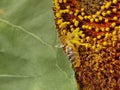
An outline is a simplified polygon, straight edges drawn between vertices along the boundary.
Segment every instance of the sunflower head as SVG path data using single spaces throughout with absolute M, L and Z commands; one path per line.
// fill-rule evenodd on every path
M 55 20 L 61 42 L 62 43 L 63 43 L 65 47 L 64 48 L 65 51 L 71 59 L 71 54 L 68 52 L 70 47 L 71 49 L 72 47 L 72 56 L 75 56 L 72 59 L 73 68 L 75 72 L 77 82 L 80 87 L 86 90 L 104 90 L 112 88 L 111 90 L 119 90 L 120 88 L 120 84 L 119 86 L 120 80 L 120 0 L 54 0 L 54 13 L 56 18 Z

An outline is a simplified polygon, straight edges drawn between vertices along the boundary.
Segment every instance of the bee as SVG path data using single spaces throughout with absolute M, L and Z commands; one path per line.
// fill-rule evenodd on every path
M 66 55 L 67 53 L 68 59 L 72 62 L 74 62 L 75 58 L 75 54 L 72 48 L 73 47 L 67 46 L 65 49 Z

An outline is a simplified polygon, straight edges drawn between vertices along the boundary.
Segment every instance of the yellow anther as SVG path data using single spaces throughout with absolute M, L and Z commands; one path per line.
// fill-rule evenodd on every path
M 105 38 L 108 38 L 110 36 L 109 33 L 106 33 L 105 36 Z
M 84 11 L 84 8 L 81 8 L 81 11 Z
M 108 15 L 112 14 L 111 13 L 111 11 L 109 10 L 105 13 Z
M 108 18 L 105 18 L 104 22 L 106 23 L 110 20 Z
M 68 13 L 71 15 L 74 13 L 71 11 Z
M 105 41 L 104 43 L 103 41 L 103 45 L 106 46 L 109 44 Z
M 77 16 L 78 14 L 79 13 L 74 13 L 74 16 Z
M 99 20 L 102 21 L 103 19 L 103 17 L 101 16 L 99 16 Z
M 81 36 L 83 32 L 84 31 L 80 31 L 79 34 Z
M 102 45 L 98 44 L 97 43 L 97 47 L 100 47 Z
M 74 31 L 74 28 L 71 28 L 71 31 Z
M 113 28 L 117 25 L 116 24 L 114 21 L 111 25 L 112 29 Z
M 95 41 L 98 39 L 94 38 L 92 39 Z
M 60 18 L 59 17 L 62 15 L 60 13 L 56 13 L 56 17 Z
M 96 15 L 92 15 L 93 18 L 96 18 Z
M 113 7 L 112 12 L 116 13 L 117 12 L 117 8 L 114 8 Z
M 82 28 L 85 29 L 87 27 L 84 25 L 82 25 Z
M 98 34 L 97 39 L 100 39 L 101 37 L 101 35 L 99 35 Z
M 87 35 L 86 40 L 89 41 L 90 39 L 89 35 L 88 37 Z
M 117 41 L 117 37 L 113 37 L 113 41 Z
M 97 18 L 95 18 L 95 22 L 99 22 L 99 19 Z
M 81 12 L 81 15 L 84 16 L 86 14 L 83 12 Z
M 62 4 L 62 0 L 58 0 L 60 4 L 61 2 Z
M 69 9 L 70 9 L 70 8 L 69 4 L 66 8 Z
M 95 49 L 95 46 L 92 46 L 92 49 Z
M 72 40 L 72 43 L 78 45 L 80 45 L 80 42 L 76 40 Z
M 111 1 L 110 1 L 106 3 L 105 8 L 108 9 L 111 5 Z
M 62 34 L 66 34 L 67 30 L 66 32 L 65 28 L 62 32 Z
M 95 28 L 95 31 L 98 32 L 99 32 L 99 28 Z
M 80 29 L 79 27 L 74 30 L 78 33 Z
M 114 15 L 113 20 L 117 20 L 118 18 L 119 17 L 115 16 Z
M 83 17 L 80 15 L 77 17 L 81 20 L 83 20 Z
M 115 35 L 116 35 L 116 31 L 113 31 L 112 34 Z
M 106 13 L 104 12 L 102 12 L 102 16 L 106 16 Z
M 90 22 L 94 22 L 94 19 L 92 18 L 91 17 Z
M 96 15 L 100 15 L 100 13 L 102 12 L 98 11 L 97 10 Z
M 81 34 L 81 37 L 84 38 L 85 36 L 85 34 Z
M 110 31 L 110 28 L 108 27 L 104 29 L 107 31 Z
M 63 0 L 64 3 L 68 2 L 66 1 L 68 0 Z
M 71 20 L 74 22 L 77 20 L 75 19 Z
M 108 45 L 112 45 L 111 41 L 110 43 L 109 41 Z
M 116 4 L 117 2 L 117 0 L 113 0 L 113 4 Z
M 104 32 L 105 30 L 105 28 L 104 27 L 99 28 L 102 29 L 100 30 Z
M 91 19 L 91 16 L 88 16 L 88 19 Z
M 59 19 L 57 22 L 57 24 L 59 24 L 63 22 L 63 19 Z
M 88 26 L 88 29 L 91 30 L 93 28 L 90 26 Z
M 87 25 L 84 26 L 86 27 L 84 28 L 89 29 L 89 26 Z
M 74 11 L 77 13 L 79 13 L 79 10 L 77 9 Z
M 85 44 L 85 46 L 87 49 L 90 45 L 89 44 Z
M 82 43 L 85 41 L 82 39 L 79 41 Z
M 87 19 L 89 17 L 85 16 L 84 15 L 84 19 Z
M 74 24 L 77 28 L 77 25 L 78 27 L 79 21 L 75 21 Z
M 101 10 L 104 10 L 105 8 L 105 6 L 101 6 Z
M 70 25 L 70 28 L 73 28 L 73 25 Z

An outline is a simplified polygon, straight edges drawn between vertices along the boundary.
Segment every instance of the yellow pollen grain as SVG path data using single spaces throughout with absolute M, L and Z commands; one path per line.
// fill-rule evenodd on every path
M 95 18 L 95 22 L 99 22 L 99 19 L 97 18 Z
M 97 44 L 98 49 L 101 45 L 99 44 Z
M 105 6 L 106 10 L 107 9 L 111 6 L 111 1 L 109 2 L 107 2 Z
M 103 45 L 106 46 L 109 44 L 105 41 L 104 43 L 103 41 Z
M 117 12 L 117 8 L 114 8 L 113 7 L 112 12 L 116 13 Z
M 99 15 L 100 15 L 100 13 L 102 12 L 98 11 L 96 12 L 96 16 Z
M 60 13 L 56 13 L 56 17 L 60 18 L 59 17 L 62 15 Z
M 109 10 L 105 13 L 108 15 L 112 14 L 111 13 L 111 11 Z
M 95 41 L 98 39 L 94 38 L 92 39 Z
M 95 31 L 98 32 L 99 32 L 99 28 L 95 28 Z
M 94 22 L 94 19 L 92 18 L 91 17 L 90 22 Z
M 81 15 L 84 16 L 86 14 L 83 12 L 81 12 Z
M 82 28 L 85 29 L 85 25 L 82 25 Z
M 106 16 L 106 13 L 104 12 L 102 12 L 102 16 Z
M 110 31 L 110 28 L 108 27 L 104 29 L 107 31 Z
M 92 15 L 92 16 L 95 20 L 96 16 L 96 15 Z
M 97 39 L 100 39 L 101 37 L 101 35 L 97 36 Z
M 81 11 L 84 11 L 84 8 L 81 8 Z
M 77 17 L 81 20 L 83 20 L 83 17 L 80 15 Z
M 90 26 L 87 28 L 90 30 L 93 28 Z
M 68 9 L 70 9 L 70 6 L 65 7 Z
M 105 8 L 105 6 L 101 6 L 101 10 L 104 10 Z
M 115 16 L 114 15 L 113 20 L 117 20 L 118 18 L 119 17 Z
M 84 38 L 85 36 L 85 34 L 81 34 L 81 37 Z
M 62 3 L 62 0 L 59 0 L 59 3 Z
M 84 19 L 87 19 L 89 17 L 85 16 L 84 15 Z
M 69 14 L 72 15 L 73 13 L 73 11 L 69 11 Z
M 117 25 L 116 24 L 114 21 L 111 25 L 112 29 L 113 28 Z
M 108 18 L 105 18 L 104 22 L 106 23 L 110 20 Z
M 104 32 L 105 30 L 105 28 L 104 27 L 99 28 L 102 29 L 100 30 Z
M 68 2 L 66 1 L 68 0 L 63 0 L 64 3 Z
M 113 0 L 113 4 L 117 4 L 117 0 Z
M 101 16 L 99 16 L 99 20 L 102 21 L 103 19 L 103 17 Z
M 88 37 L 87 35 L 86 40 L 89 41 L 90 39 L 89 35 Z
M 78 27 L 79 21 L 75 21 L 74 24 L 77 28 L 77 25 Z

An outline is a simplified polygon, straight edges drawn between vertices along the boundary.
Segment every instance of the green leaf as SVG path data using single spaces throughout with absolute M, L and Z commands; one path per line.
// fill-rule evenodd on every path
M 54 22 L 54 18 L 52 8 L 52 0 L 0 0 L 0 12 L 3 11 L 0 14 L 0 64 L 0 90 L 77 90 L 77 88 L 73 70 L 72 69 L 70 62 L 67 60 L 66 56 L 61 48 L 56 47 L 54 46 L 59 45 L 59 40 L 56 38 L 58 37 L 55 29 Z

